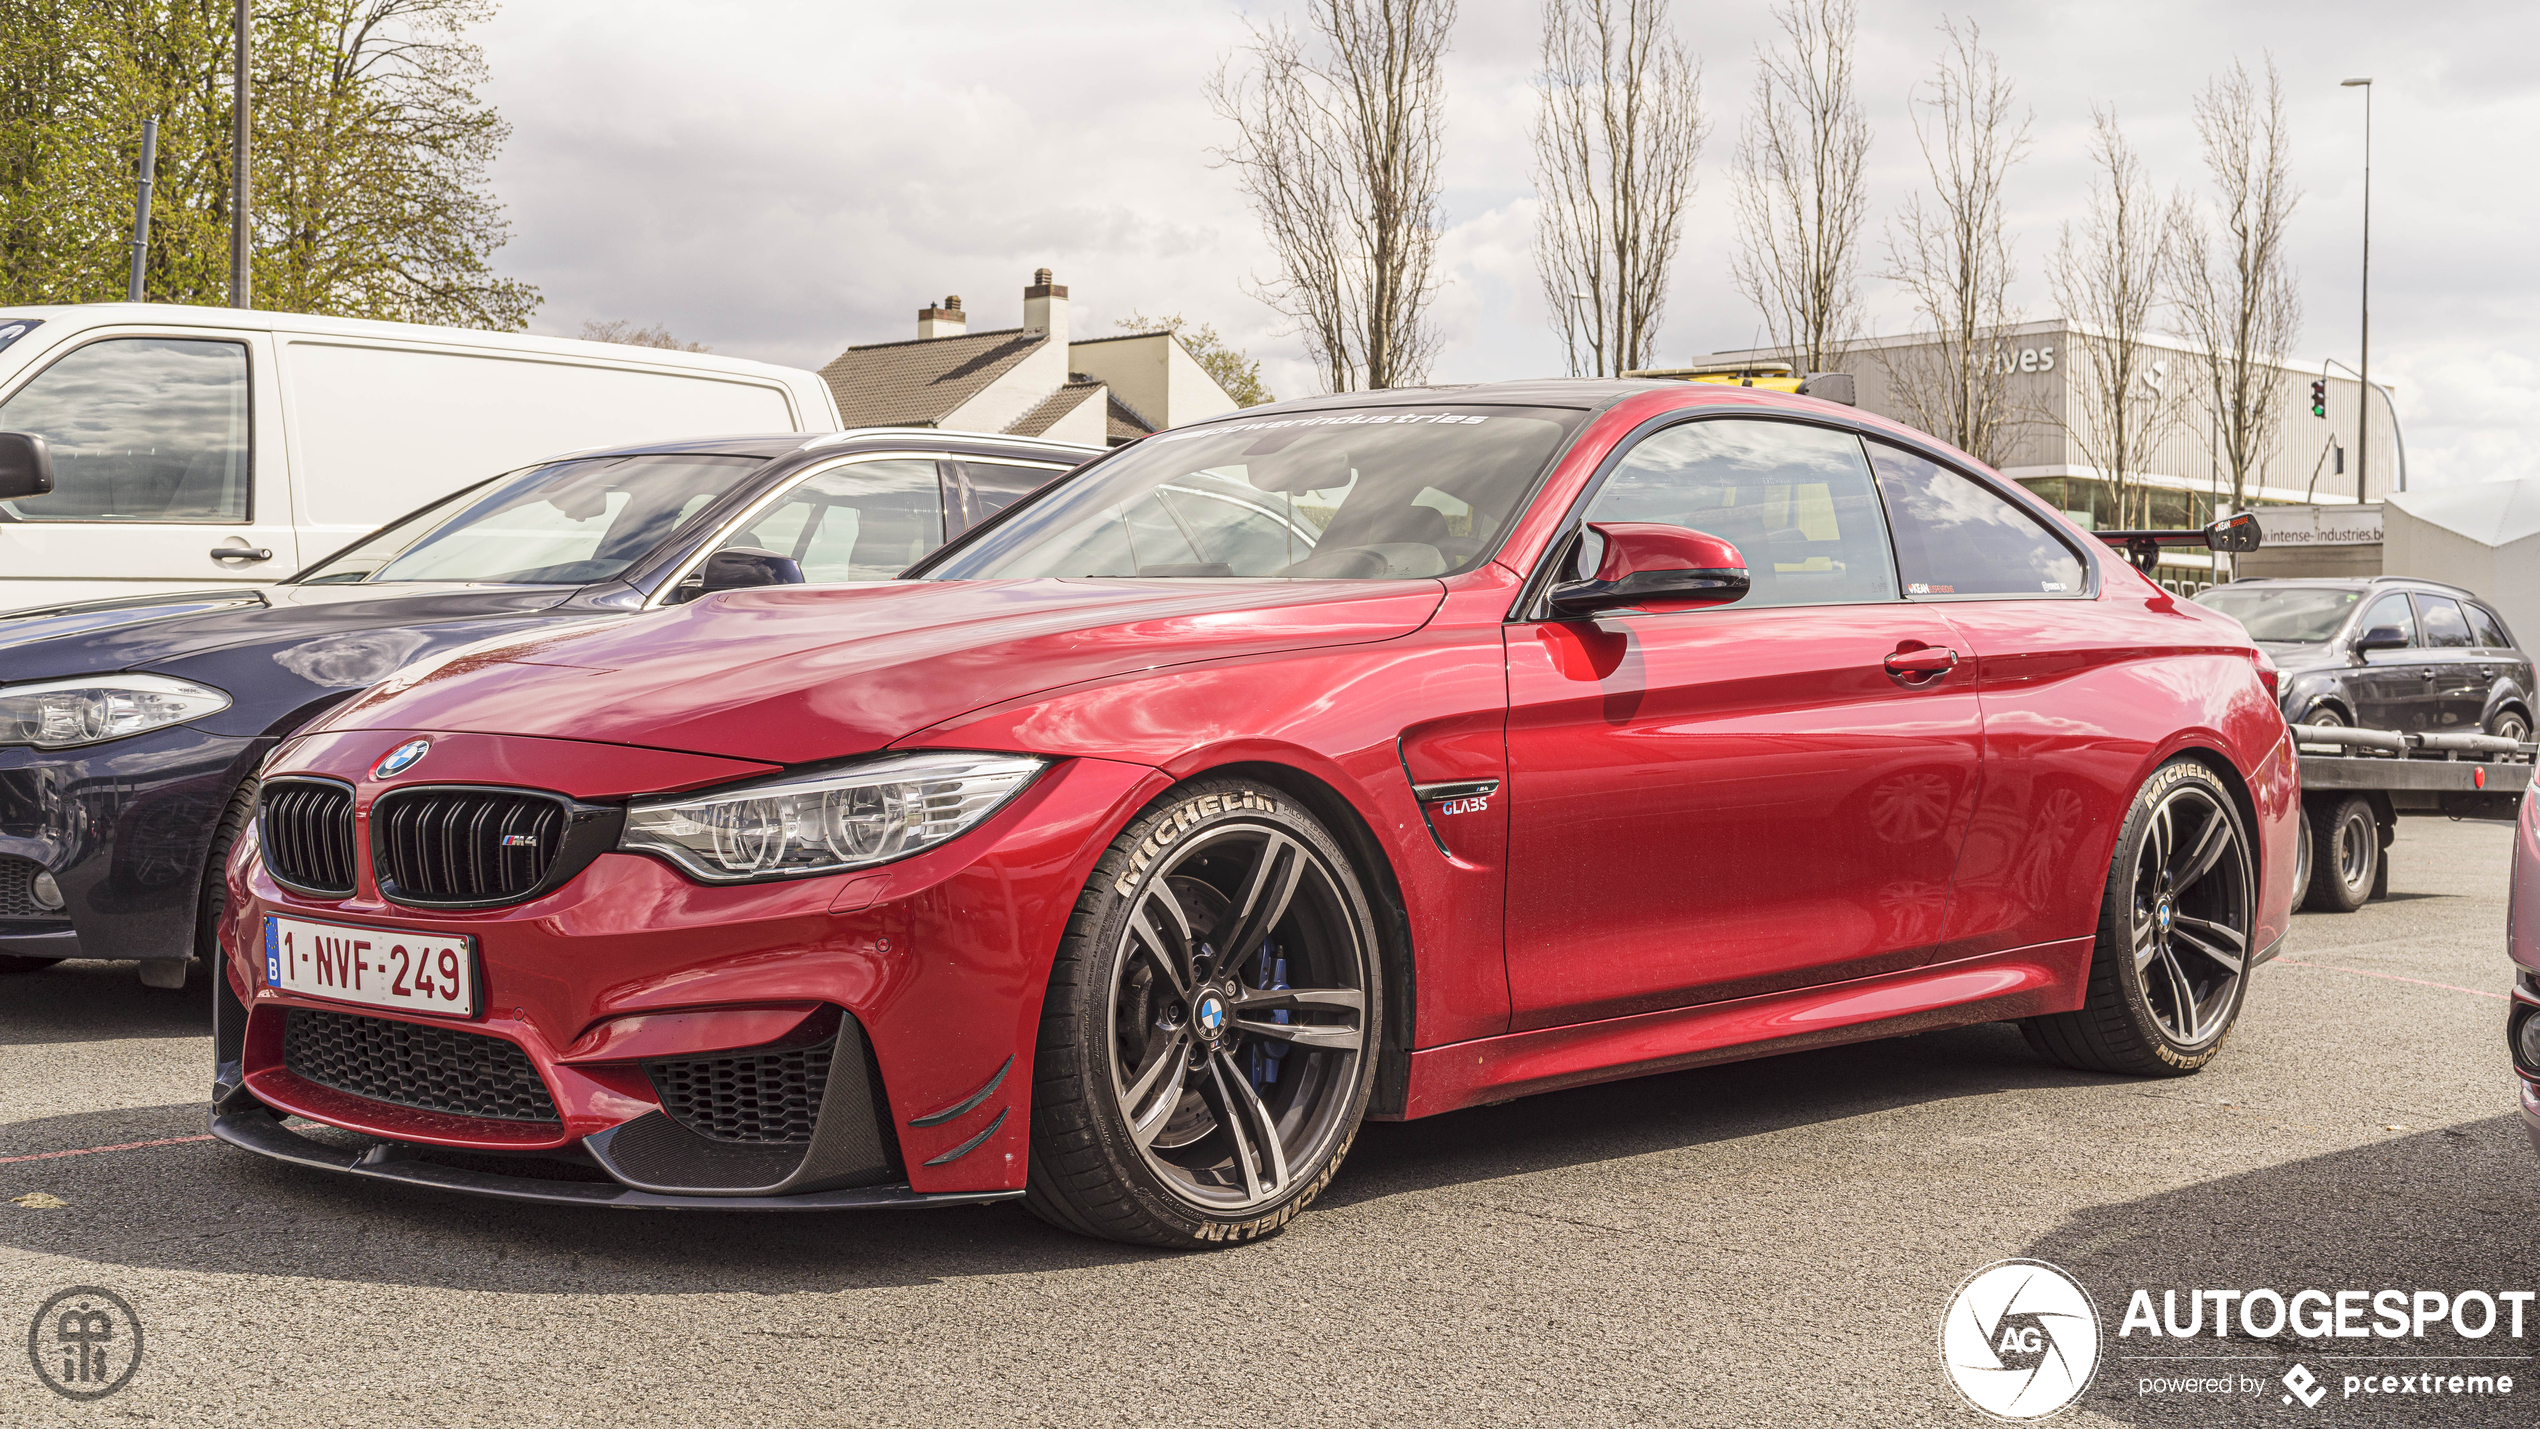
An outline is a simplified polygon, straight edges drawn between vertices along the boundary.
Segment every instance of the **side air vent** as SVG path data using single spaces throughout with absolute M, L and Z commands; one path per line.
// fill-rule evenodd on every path
M 260 793 L 259 834 L 266 866 L 278 881 L 294 892 L 330 898 L 350 897 L 354 890 L 355 845 L 352 790 L 336 782 L 296 778 L 279 778 L 265 782 Z

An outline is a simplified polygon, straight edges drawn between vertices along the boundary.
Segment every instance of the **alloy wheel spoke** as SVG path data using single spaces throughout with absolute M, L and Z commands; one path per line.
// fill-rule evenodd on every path
M 2225 973 L 2237 977 L 2243 970 L 2245 961 L 2240 953 L 2228 947 L 2218 939 L 2210 939 L 2202 933 L 2189 931 L 2187 925 L 2190 920 L 2180 919 L 2173 933 L 2174 948 L 2180 944 L 2222 969 Z M 2220 932 L 2217 926 L 2197 920 L 2200 927 Z
M 2170 806 L 2166 803 L 2157 807 L 2151 822 L 2150 834 L 2154 845 L 2154 855 L 2150 863 L 2154 870 L 2165 870 L 2169 867 L 2173 849 L 2173 830 Z
M 1132 920 L 1132 928 L 1136 935 L 1135 944 L 1166 977 L 1177 996 L 1188 999 L 1190 985 L 1188 938 L 1183 939 L 1177 949 L 1156 926 L 1146 907 L 1142 906 Z
M 1269 990 L 1245 988 L 1229 1009 L 1236 1027 L 1249 1035 L 1324 1050 L 1359 1050 L 1364 1044 L 1363 1018 L 1365 994 L 1356 988 L 1296 988 Z M 1345 1025 L 1274 1021 L 1271 1014 L 1282 1012 L 1343 1012 L 1356 1015 Z
M 1123 1104 L 1130 1109 L 1128 1120 L 1132 1138 L 1141 1149 L 1151 1146 L 1179 1104 L 1189 1061 L 1187 1035 L 1177 1030 L 1162 1054 L 1123 1097 Z
M 2228 822 L 2222 810 L 2217 807 L 2212 810 L 2195 843 L 2170 868 L 2172 890 L 2182 891 L 2195 885 L 2209 872 L 2228 850 L 2231 842 Z
M 1207 975 L 1214 976 L 1218 970 L 1241 967 L 1283 918 L 1301 880 L 1306 862 L 1304 847 L 1282 834 L 1266 834 L 1255 862 L 1246 874 L 1243 893 L 1233 929 L 1218 948 L 1217 966 Z
M 2154 924 L 2149 917 L 2138 913 L 2133 924 L 2132 955 L 2136 971 L 2141 975 L 2160 952 L 2160 943 Z
M 2183 1041 L 2193 1041 L 2200 1030 L 2202 1021 L 2191 983 L 2173 952 L 2165 947 L 2159 960 L 2171 989 L 2176 1020 L 2175 1034 Z
M 1252 1089 L 1247 1075 L 1236 1065 L 1230 1053 L 1221 1046 L 1209 1060 L 1209 1070 L 1227 1126 L 1235 1142 L 1237 1159 L 1241 1166 L 1250 1198 L 1257 1201 L 1274 1195 L 1284 1188 L 1289 1176 L 1277 1128 L 1268 1111 Z M 1256 1136 L 1261 1148 L 1257 1167 L 1253 1145 Z M 1248 1122 L 1253 1132 L 1245 1131 Z

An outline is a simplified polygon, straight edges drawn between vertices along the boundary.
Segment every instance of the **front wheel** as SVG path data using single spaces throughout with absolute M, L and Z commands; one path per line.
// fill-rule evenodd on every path
M 1278 1230 L 1328 1183 L 1352 1142 L 1372 1089 L 1383 1010 L 1375 924 L 1363 879 L 1323 824 L 1280 790 L 1256 781 L 1209 777 L 1178 787 L 1131 823 L 1112 843 L 1078 902 L 1057 957 L 1038 1041 L 1027 1206 L 1052 1224 L 1087 1235 L 1156 1246 L 1190 1247 L 1250 1239 Z
M 2158 768 L 2138 793 L 2121 829 L 2105 890 L 2085 1003 L 2078 1011 L 2030 1018 L 2021 1025 L 2032 1048 L 2051 1060 L 2077 1069 L 2135 1075 L 2180 1076 L 2198 1071 L 2217 1054 L 2242 1005 L 2254 931 L 2255 867 L 2247 830 L 2230 790 L 2203 764 L 2180 758 Z
M 2519 744 L 2532 742 L 2531 723 L 2520 711 L 2508 708 L 2499 711 L 2489 723 L 2487 733 L 2498 737 L 2511 739 Z M 2517 753 L 2501 757 L 2507 760 L 2520 760 L 2525 757 Z

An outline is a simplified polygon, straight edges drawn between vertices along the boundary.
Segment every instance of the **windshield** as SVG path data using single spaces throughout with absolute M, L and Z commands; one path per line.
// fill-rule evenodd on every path
M 2196 601 L 2239 619 L 2254 641 L 2319 644 L 2333 638 L 2361 597 L 2361 591 L 2324 587 L 2250 586 L 2234 585 L 2214 588 L 2195 597 Z
M 679 455 L 585 458 L 551 463 L 473 487 L 383 529 L 298 578 L 301 585 L 408 581 L 580 585 L 614 579 L 678 528 L 686 518 L 728 491 L 765 463 L 763 457 Z
M 1588 413 L 1568 409 L 1451 406 L 1321 411 L 1204 426 L 1157 435 L 1038 498 L 927 573 L 933 579 L 1065 577 L 1372 579 L 1445 575 L 1476 567 L 1491 554 L 1548 463 Z

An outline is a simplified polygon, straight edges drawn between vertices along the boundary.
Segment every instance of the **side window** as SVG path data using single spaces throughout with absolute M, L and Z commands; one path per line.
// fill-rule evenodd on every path
M 943 543 L 943 522 L 937 464 L 928 459 L 891 459 L 846 465 L 805 478 L 782 498 L 716 544 L 715 550 L 752 546 L 795 558 L 809 583 L 887 580 Z
M 240 523 L 250 520 L 248 361 L 243 343 L 128 337 L 91 343 L 62 356 L 0 405 L 0 429 L 40 433 L 51 447 L 57 480 L 53 493 L 6 503 L 21 520 Z
M 973 502 L 972 523 L 983 521 L 1063 474 L 1064 468 L 1057 468 L 965 459 L 960 463 L 968 476 Z
M 1733 608 L 1895 601 L 1899 592 L 1869 468 L 1857 438 L 1845 433 L 1790 422 L 1714 419 L 1693 421 L 1657 432 L 1639 443 L 1611 473 L 1586 514 L 1589 522 L 1649 522 L 1679 525 L 1728 540 L 1740 550 L 1753 580 L 1749 596 Z
M 1996 596 L 2080 593 L 2086 586 L 2086 569 L 2080 557 L 2035 518 L 1971 478 L 1897 447 L 1873 440 L 1866 443 L 1894 535 L 1900 575 L 1909 596 Z
M 2474 644 L 2469 625 L 2458 602 L 2450 598 L 2419 594 L 2416 599 L 2420 608 L 2426 645 L 2430 647 L 2468 647 Z
M 2491 612 L 2475 604 L 2466 604 L 2465 609 L 2469 617 L 2477 645 L 2494 649 L 2511 649 L 2513 644 L 2498 618 Z
M 2384 626 L 2396 626 L 2406 638 L 2406 643 L 2411 646 L 2417 645 L 2416 625 L 2407 596 L 2401 593 L 2392 593 L 2382 597 L 2371 605 L 2356 629 L 2359 635 Z

